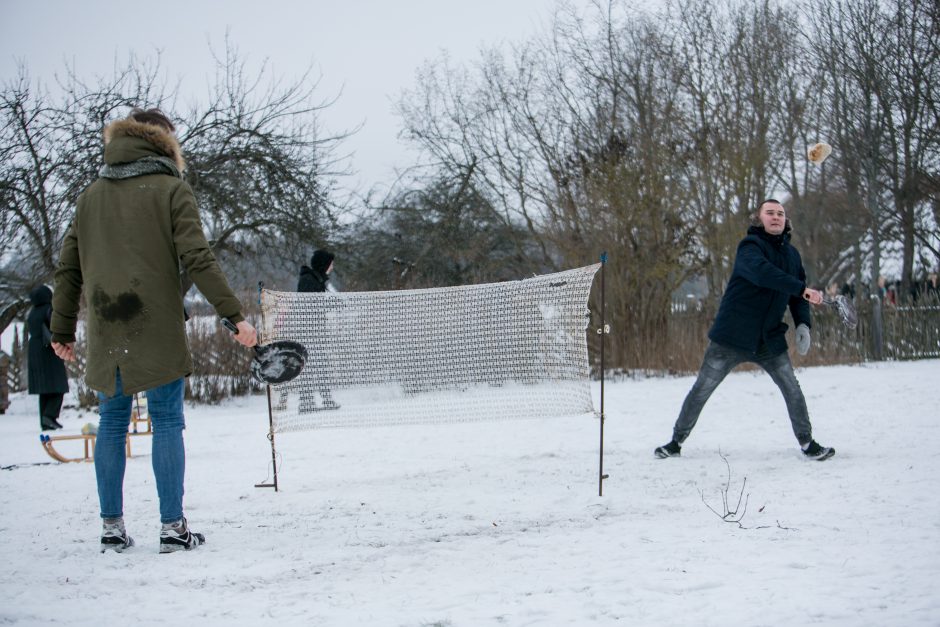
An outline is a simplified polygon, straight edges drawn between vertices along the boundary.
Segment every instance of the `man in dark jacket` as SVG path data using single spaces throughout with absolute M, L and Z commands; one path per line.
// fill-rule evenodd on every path
M 326 292 L 326 284 L 329 279 L 329 274 L 332 270 L 333 262 L 335 257 L 331 252 L 324 250 L 316 250 L 313 254 L 310 261 L 310 266 L 302 265 L 300 272 L 297 289 L 298 292 Z
M 40 424 L 43 431 L 63 428 L 58 419 L 62 406 L 64 394 L 69 391 L 67 375 L 64 363 L 55 353 L 51 345 L 52 334 L 49 327 L 52 313 L 52 291 L 47 285 L 40 285 L 32 290 L 29 295 L 33 306 L 27 317 L 27 323 L 29 336 L 28 347 L 28 394 L 39 394 Z
M 301 266 L 297 289 L 298 292 L 325 292 L 329 275 L 333 268 L 334 254 L 324 249 L 318 249 L 313 254 L 310 261 L 310 266 Z M 300 378 L 298 382 L 301 386 L 299 396 L 300 400 L 298 410 L 301 414 L 321 410 L 334 410 L 340 407 L 333 398 L 329 385 L 323 380 L 312 381 L 308 375 Z M 315 386 L 322 400 L 322 405 L 317 406 L 315 396 L 312 391 Z M 328 370 L 324 366 L 323 371 Z
M 718 385 L 733 368 L 743 362 L 757 363 L 769 374 L 784 396 L 793 431 L 806 457 L 818 460 L 827 459 L 835 453 L 834 449 L 821 446 L 814 441 L 805 400 L 789 358 L 785 336 L 788 326 L 781 320 L 788 307 L 797 328 L 796 338 L 798 351 L 803 355 L 809 350 L 811 321 L 808 303 L 822 304 L 823 293 L 805 286 L 806 277 L 799 253 L 790 243 L 791 227 L 783 206 L 776 199 L 769 199 L 760 204 L 745 238 L 739 243 L 733 270 L 709 336 L 710 340 L 697 379 L 683 404 L 670 443 L 655 449 L 655 456 L 662 458 L 680 456 L 680 446 L 690 434 L 707 400 Z
M 125 443 L 134 392 L 146 391 L 153 424 L 152 460 L 161 516 L 160 553 L 193 549 L 204 541 L 204 537 L 189 530 L 182 508 L 185 463 L 183 399 L 185 378 L 193 369 L 186 336 L 180 278 L 181 264 L 219 315 L 232 321 L 239 328 L 235 340 L 248 347 L 256 344 L 256 331 L 241 315 L 241 306 L 215 259 L 202 228 L 194 194 L 181 175 L 185 166 L 173 124 L 161 111 L 134 109 L 127 119 L 110 124 L 104 128 L 104 162 L 98 177 L 78 198 L 74 218 L 64 240 L 57 269 L 51 328 L 54 349 L 61 358 L 72 360 L 80 295 L 84 288 L 87 305 L 86 331 L 88 352 L 85 381 L 98 392 L 100 415 L 94 458 L 103 529 L 100 548 L 120 551 L 133 545 L 123 522 L 123 482 L 125 467 Z

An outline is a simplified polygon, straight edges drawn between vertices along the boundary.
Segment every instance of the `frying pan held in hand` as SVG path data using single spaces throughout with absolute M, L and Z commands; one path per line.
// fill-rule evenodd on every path
M 250 367 L 251 375 L 261 383 L 272 385 L 285 383 L 297 377 L 303 369 L 307 358 L 307 352 L 304 346 L 298 342 L 287 340 L 278 340 L 262 346 L 258 345 L 254 346 L 255 355 Z M 228 319 L 222 319 L 222 324 L 234 334 L 238 334 L 237 326 Z
M 845 295 L 838 295 L 833 298 L 825 296 L 823 303 L 837 311 L 844 325 L 851 329 L 856 329 L 858 322 L 857 313 L 853 303 Z

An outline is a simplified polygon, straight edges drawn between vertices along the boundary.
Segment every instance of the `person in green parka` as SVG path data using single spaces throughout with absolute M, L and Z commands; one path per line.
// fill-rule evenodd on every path
M 256 344 L 256 330 L 243 317 L 240 306 L 210 248 L 201 223 L 194 194 L 182 177 L 185 165 L 173 123 L 159 109 L 134 109 L 126 119 L 111 123 L 104 128 L 104 164 L 97 179 L 78 197 L 74 218 L 64 240 L 55 276 L 51 329 L 53 349 L 63 359 L 72 361 L 80 295 L 84 291 L 87 306 L 86 319 L 87 357 L 85 382 L 98 393 L 100 417 L 94 458 L 103 529 L 100 548 L 121 551 L 133 545 L 123 522 L 123 481 L 125 466 L 125 441 L 134 393 L 146 391 L 153 425 L 152 458 L 161 516 L 160 553 L 192 549 L 204 542 L 204 535 L 190 532 L 182 507 L 185 454 L 182 434 L 184 379 L 193 369 L 185 331 L 180 271 L 183 267 L 220 317 L 230 319 L 239 329 L 234 339 L 248 347 Z

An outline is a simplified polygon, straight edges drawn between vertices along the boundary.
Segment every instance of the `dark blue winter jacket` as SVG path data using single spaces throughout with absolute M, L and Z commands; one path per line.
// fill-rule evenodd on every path
M 747 235 L 738 245 L 733 271 L 720 304 L 718 313 L 709 334 L 710 339 L 719 344 L 754 353 L 763 347 L 771 357 L 787 350 L 785 334 L 788 327 L 782 320 L 788 306 L 795 324 L 811 325 L 809 303 L 802 298 L 806 277 L 799 252 L 790 243 L 789 225 L 785 234 L 770 235 L 761 227 L 751 226 Z

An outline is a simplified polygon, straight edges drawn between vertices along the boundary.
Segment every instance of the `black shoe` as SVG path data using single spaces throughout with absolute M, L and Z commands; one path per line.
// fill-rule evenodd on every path
M 803 454 L 808 458 L 818 461 L 823 461 L 832 457 L 835 453 L 835 449 L 830 447 L 824 447 L 818 444 L 815 440 L 811 440 L 808 446 L 803 450 Z
M 205 543 L 205 539 L 202 534 L 191 532 L 188 527 L 185 517 L 173 523 L 163 524 L 160 535 L 160 553 L 168 553 L 183 550 L 192 550 Z
M 64 427 L 54 418 L 48 418 L 42 415 L 41 420 L 41 429 L 44 431 L 61 429 Z
M 112 550 L 119 553 L 130 547 L 134 546 L 134 540 L 127 534 L 124 526 L 123 519 L 117 519 L 111 522 L 104 521 L 102 534 L 100 542 L 101 552 L 103 553 L 108 550 Z
M 681 455 L 681 447 L 674 439 L 667 444 L 656 448 L 654 452 L 655 456 L 659 458 L 677 457 Z

